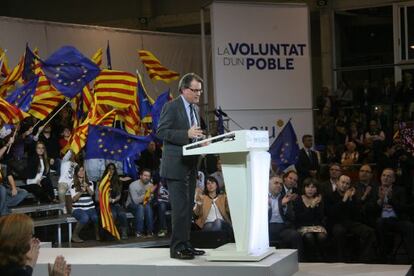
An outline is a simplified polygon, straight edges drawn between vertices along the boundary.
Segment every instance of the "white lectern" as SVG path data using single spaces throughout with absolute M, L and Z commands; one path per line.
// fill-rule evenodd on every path
M 270 156 L 268 152 L 269 146 L 268 131 L 240 130 L 217 136 L 187 145 L 183 147 L 183 155 L 219 154 L 221 161 L 223 174 L 225 182 L 235 239 L 236 244 L 227 244 L 214 250 L 207 256 L 207 260 L 212 261 L 258 261 L 275 252 L 275 248 L 269 248 L 268 222 L 268 191 Z

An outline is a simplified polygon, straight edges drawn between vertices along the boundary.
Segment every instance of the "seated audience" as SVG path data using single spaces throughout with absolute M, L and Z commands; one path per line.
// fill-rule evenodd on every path
M 122 191 L 122 187 L 119 178 L 116 167 L 114 163 L 109 163 L 106 167 L 100 182 L 101 182 L 104 177 L 109 174 L 111 190 L 109 200 L 113 218 L 115 222 L 119 223 L 121 235 L 121 239 L 128 239 L 128 223 L 126 213 L 122 207 L 120 203 Z
M 284 191 L 282 178 L 278 176 L 271 176 L 269 180 L 269 215 L 268 213 L 269 221 L 269 238 L 271 242 L 276 242 L 281 248 L 287 248 L 298 249 L 299 259 L 303 260 L 303 244 L 301 236 L 294 228 L 294 216 L 293 203 L 297 196 L 295 193 L 287 193 Z
M 371 228 L 364 224 L 359 222 L 359 217 L 360 211 L 359 206 L 355 197 L 355 188 L 351 186 L 351 181 L 349 177 L 345 175 L 341 175 L 337 183 L 337 190 L 327 197 L 326 204 L 326 211 L 330 232 L 331 230 L 333 241 L 336 246 L 338 261 L 344 261 L 344 251 L 347 247 L 346 242 L 346 237 L 348 233 L 358 238 L 360 246 L 360 252 L 359 261 L 364 262 L 372 261 L 375 256 L 373 249 L 376 240 L 375 235 L 375 231 Z
M 295 223 L 298 231 L 302 236 L 304 242 L 306 259 L 310 261 L 322 261 L 324 256 L 324 250 L 327 237 L 327 232 L 324 226 L 323 219 L 324 221 L 324 210 L 322 197 L 318 192 L 316 179 L 308 178 L 303 181 L 304 190 L 303 195 L 299 196 L 294 205 Z
M 35 151 L 29 151 L 28 165 L 27 170 L 27 176 L 26 185 L 21 187 L 25 189 L 29 192 L 35 195 L 36 198 L 43 202 L 49 203 L 55 201 L 54 196 L 54 192 L 52 183 L 49 177 L 50 169 L 50 164 L 45 145 L 44 143 L 39 141 L 40 142 L 35 143 Z
M 0 218 L 0 275 L 9 276 L 31 276 L 39 255 L 40 245 L 40 241 L 36 238 L 33 237 L 34 229 L 34 224 L 32 219 L 28 216 L 24 214 L 11 214 Z M 71 266 L 67 264 L 63 256 L 57 256 L 53 265 L 50 269 L 49 276 L 69 276 L 71 271 Z
M 160 181 L 159 186 L 157 198 L 158 202 L 158 212 L 159 228 L 158 237 L 165 237 L 168 231 L 167 230 L 167 221 L 166 214 L 167 210 L 170 210 L 171 208 L 169 200 L 169 194 L 168 187 L 165 181 L 161 180 L 163 181 Z
M 94 191 L 94 186 L 93 182 L 88 179 L 84 166 L 80 165 L 75 168 L 73 180 L 73 184 L 71 187 L 70 192 L 72 199 L 72 214 L 78 221 L 73 231 L 72 238 L 72 242 L 78 243 L 85 242 L 79 237 L 80 232 L 87 223 L 91 222 L 94 224 L 95 230 L 96 240 L 100 240 L 99 233 L 98 216 L 95 207 L 93 199 Z
M 344 166 L 349 166 L 357 163 L 359 158 L 359 154 L 357 150 L 356 152 L 356 145 L 355 143 L 351 141 L 346 144 L 346 149 L 343 153 L 341 159 L 341 164 Z
M 376 198 L 378 191 L 378 186 L 376 182 L 373 178 L 373 172 L 371 166 L 367 164 L 365 164 L 360 167 L 359 171 L 358 180 L 355 186 L 356 190 L 355 196 L 358 201 L 360 205 L 361 215 L 362 222 L 367 225 L 371 227 L 375 227 L 376 223 L 376 217 L 375 210 Z
M 149 237 L 153 236 L 154 229 L 153 224 L 153 213 L 151 199 L 153 195 L 156 188 L 151 181 L 151 171 L 148 169 L 142 169 L 138 180 L 134 181 L 129 185 L 128 196 L 126 203 L 126 207 L 131 211 L 135 218 L 135 231 L 136 237 L 140 237 L 144 236 L 145 230 Z M 147 227 L 144 229 L 144 225 Z
M 230 238 L 232 234 L 232 230 L 230 218 L 230 213 L 228 205 L 227 197 L 224 193 L 220 193 L 220 188 L 217 180 L 213 176 L 207 177 L 205 188 L 203 194 L 198 193 L 196 196 L 196 203 L 194 208 L 194 212 L 197 217 L 196 224 L 204 231 L 226 231 L 229 235 Z
M 331 163 L 329 166 L 329 179 L 321 184 L 321 193 L 325 198 L 329 196 L 337 190 L 337 183 L 339 178 L 342 174 L 342 168 L 340 164 L 336 163 Z
M 384 258 L 391 252 L 393 245 L 394 235 L 388 235 L 397 233 L 401 235 L 404 242 L 403 244 L 405 247 L 411 261 L 412 263 L 414 260 L 414 226 L 410 219 L 410 215 L 413 209 L 413 204 L 407 201 L 407 196 L 403 188 L 394 185 L 395 181 L 395 173 L 393 169 L 389 168 L 385 168 L 382 172 L 380 180 L 381 184 L 379 188 L 376 202 L 378 212 L 377 229 L 382 258 Z

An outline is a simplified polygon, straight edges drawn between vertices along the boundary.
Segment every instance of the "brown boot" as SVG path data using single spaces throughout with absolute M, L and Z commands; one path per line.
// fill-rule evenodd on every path
M 81 231 L 84 226 L 85 225 L 81 224 L 78 222 L 75 227 L 73 231 L 72 237 L 71 241 L 75 243 L 82 243 L 85 241 L 83 240 L 79 237 L 80 230 Z

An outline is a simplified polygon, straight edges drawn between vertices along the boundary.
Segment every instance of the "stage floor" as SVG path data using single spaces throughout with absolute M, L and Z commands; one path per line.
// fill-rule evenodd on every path
M 412 275 L 411 265 L 398 265 L 327 263 L 300 263 L 298 267 L 296 251 L 279 249 L 276 253 L 260 262 L 208 262 L 205 257 L 198 257 L 194 260 L 184 261 L 169 258 L 169 249 L 164 248 L 67 248 L 41 248 L 37 266 L 34 272 L 34 276 L 42 276 L 47 275 L 47 264 L 52 263 L 56 255 L 63 255 L 72 266 L 72 276 L 117 276 L 132 275 L 155 276 L 184 276 L 188 275 L 207 276 L 234 276 L 274 276 L 323 276 L 349 275 L 364 276 L 399 276 Z
M 275 253 L 259 262 L 208 262 L 205 256 L 197 257 L 193 260 L 188 261 L 172 259 L 169 256 L 169 248 L 163 248 L 83 248 L 42 248 L 34 272 L 34 276 L 42 276 L 47 275 L 47 263 L 53 263 L 55 256 L 59 255 L 63 255 L 72 266 L 72 276 L 82 276 L 86 275 L 91 276 L 117 276 L 132 275 L 155 276 L 185 276 L 189 275 L 206 276 L 234 276 L 268 276 L 272 275 L 281 276 L 293 275 L 298 269 L 297 255 L 296 250 L 279 250 Z

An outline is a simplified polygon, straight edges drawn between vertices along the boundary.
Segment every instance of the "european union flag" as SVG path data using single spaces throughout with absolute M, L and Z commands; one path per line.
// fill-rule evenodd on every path
M 137 136 L 129 134 L 123 130 L 115 128 L 102 126 L 89 125 L 85 159 L 106 159 L 119 161 L 123 161 L 128 158 L 132 159 L 142 151 L 147 148 L 148 143 L 153 140 L 152 136 Z
M 137 86 L 138 94 L 139 110 L 141 119 L 142 119 L 148 115 L 151 111 L 152 107 L 152 105 L 143 87 L 141 78 L 138 78 L 138 84 Z
M 158 126 L 158 122 L 160 118 L 161 112 L 163 107 L 167 102 L 171 100 L 170 92 L 169 88 L 167 91 L 163 93 L 157 98 L 152 107 L 151 113 L 152 119 L 152 124 L 153 132 L 155 133 Z
M 50 56 L 47 60 L 42 63 L 42 68 L 46 76 L 57 90 L 67 97 L 72 98 L 77 94 L 82 91 L 83 87 L 96 77 L 100 71 L 99 67 L 89 59 L 81 54 L 76 48 L 69 46 L 64 46 Z
M 296 135 L 290 120 L 285 126 L 271 146 L 270 145 L 269 152 L 270 152 L 272 161 L 276 163 L 279 169 L 283 171 L 284 170 L 291 165 L 295 164 L 298 158 L 299 152 L 299 148 Z
M 36 59 L 39 59 L 31 50 L 28 45 L 27 43 L 26 45 L 26 49 L 24 57 L 24 63 L 22 75 L 23 80 L 26 82 L 34 78 L 35 76 L 34 70 L 35 68 L 35 63 Z
M 39 77 L 37 75 L 36 77 L 32 79 L 27 83 L 25 85 L 18 88 L 9 95 L 5 100 L 11 104 L 15 105 L 21 109 L 22 111 L 27 112 L 30 108 L 36 89 Z

